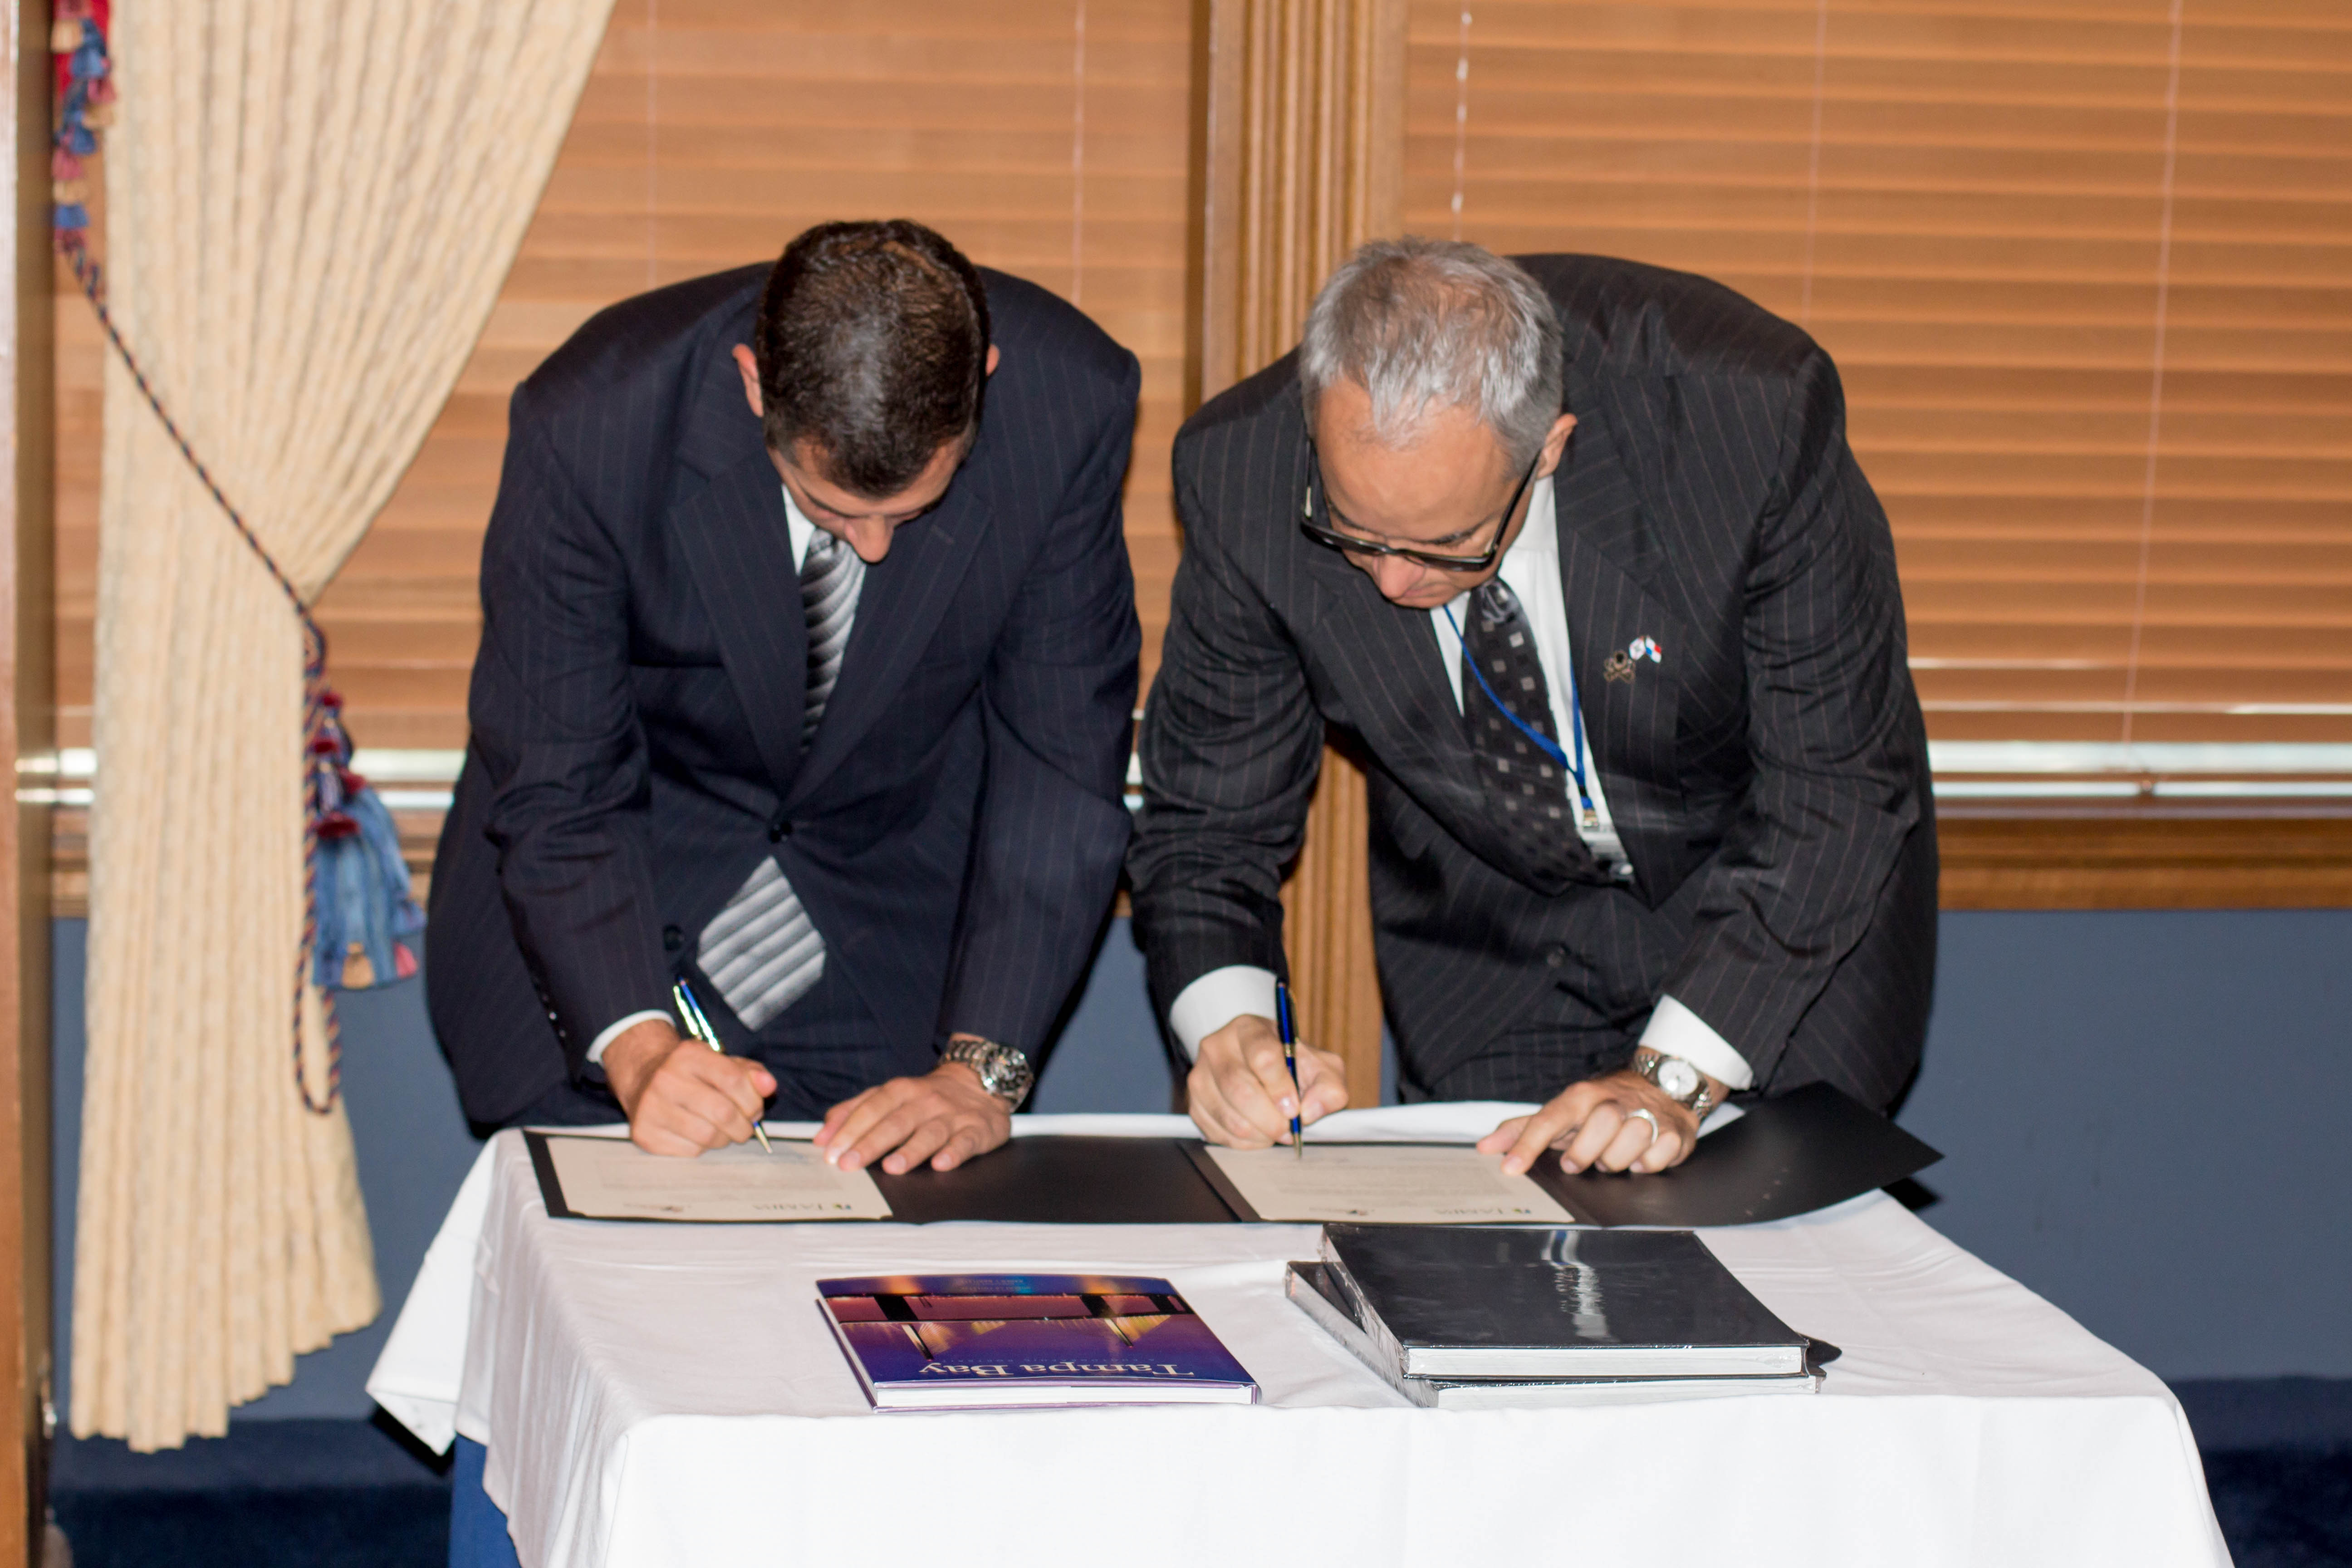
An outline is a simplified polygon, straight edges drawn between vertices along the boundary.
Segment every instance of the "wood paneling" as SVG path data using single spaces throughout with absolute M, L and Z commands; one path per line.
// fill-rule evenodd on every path
M 938 0 L 873 0 L 851 8 L 803 0 L 619 0 L 585 97 L 497 310 L 451 400 L 400 489 L 319 605 L 354 736 L 368 747 L 462 746 L 465 688 L 478 634 L 477 563 L 503 448 L 505 401 L 514 384 L 598 308 L 647 288 L 774 256 L 803 227 L 833 218 L 906 216 L 935 226 L 980 262 L 1024 275 L 1072 299 L 1143 361 L 1144 391 L 1126 508 L 1150 673 L 1176 556 L 1166 459 L 1184 396 L 1190 16 L 1188 0 L 1030 0 L 977 7 Z M 59 297 L 59 665 L 67 744 L 87 745 L 99 444 L 99 342 L 86 305 L 69 292 Z
M 1895 524 L 1919 687 L 1939 739 L 2352 742 L 2352 16 L 2306 0 L 2200 0 L 2176 33 L 2166 0 L 2017 6 L 1990 0 L 1730 0 L 1714 5 L 1489 0 L 1472 8 L 1417 0 L 1411 17 L 1406 225 L 1510 249 L 1605 252 L 1710 274 L 1810 328 L 1844 371 L 1855 447 Z
M 1404 0 L 1205 0 L 1199 25 L 1208 33 L 1196 163 L 1200 177 L 1198 386 L 1206 397 L 1277 358 L 1296 343 L 1319 283 L 1365 238 L 1394 232 L 1398 213 L 1403 77 Z M 1326 749 L 1301 855 L 1284 889 L 1286 945 L 1302 1038 L 1345 1058 L 1351 1103 L 1378 1103 L 1382 1015 L 1371 939 L 1364 774 L 1341 749 Z
M 49 809 L 37 795 L 0 818 L 0 1178 L 7 1187 L 0 1215 L 0 1564 L 35 1561 L 44 1538 L 51 1334 Z M 9 12 L 16 70 L 1 78 L 16 146 L 4 216 L 13 279 L 0 308 L 0 419 L 12 435 L 0 455 L 0 650 L 8 666 L 0 678 L 0 754 L 11 758 L 20 777 L 37 774 L 54 756 L 51 515 L 51 393 L 49 181 L 50 71 L 46 6 L 20 6 Z

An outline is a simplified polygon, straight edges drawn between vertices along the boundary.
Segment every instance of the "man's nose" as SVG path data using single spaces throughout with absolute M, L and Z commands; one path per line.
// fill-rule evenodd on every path
M 1369 565 L 1376 585 L 1384 596 L 1391 600 L 1399 599 L 1421 586 L 1426 570 L 1418 564 L 1396 556 L 1371 557 Z
M 874 519 L 857 519 L 845 522 L 845 532 L 847 542 L 867 565 L 878 564 L 887 555 L 895 531 L 895 526 L 887 521 Z

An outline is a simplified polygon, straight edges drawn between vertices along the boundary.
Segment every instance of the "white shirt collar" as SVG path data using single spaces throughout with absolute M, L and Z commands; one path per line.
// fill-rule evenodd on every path
M 1536 479 L 1529 487 L 1528 514 L 1520 533 L 1505 552 L 1506 557 L 1523 554 L 1557 558 L 1559 554 L 1556 515 L 1553 498 L 1553 477 L 1547 475 Z
M 797 506 L 788 487 L 780 485 L 787 514 L 787 523 L 795 573 L 803 569 L 807 549 L 817 530 Z

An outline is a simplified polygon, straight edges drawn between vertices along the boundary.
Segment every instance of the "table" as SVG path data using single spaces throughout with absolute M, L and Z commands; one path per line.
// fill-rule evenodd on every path
M 377 1400 L 437 1448 L 457 1431 L 488 1446 L 487 1491 L 505 1511 L 526 1568 L 840 1562 L 854 1557 L 1004 1564 L 1570 1561 L 1581 1563 L 2212 1565 L 2228 1563 L 2185 1416 L 2160 1381 L 1879 1194 L 1795 1220 L 1699 1233 L 1727 1266 L 1791 1327 L 1842 1346 L 1821 1394 L 1562 1410 L 1441 1413 L 1412 1408 L 1282 1299 L 1283 1262 L 1315 1253 L 1311 1226 L 682 1226 L 557 1222 L 546 1216 L 520 1134 L 502 1133 L 487 1147 L 436 1239 L 369 1386 Z M 812 1282 L 820 1276 L 954 1268 L 1146 1273 L 1168 1276 L 1262 1384 L 1260 1406 L 874 1415 L 819 1318 Z M 1473 1137 L 1493 1126 L 1496 1106 L 1423 1106 L 1349 1113 L 1345 1137 Z M 1164 1117 L 1022 1117 L 1022 1131 L 1176 1135 L 1186 1123 Z

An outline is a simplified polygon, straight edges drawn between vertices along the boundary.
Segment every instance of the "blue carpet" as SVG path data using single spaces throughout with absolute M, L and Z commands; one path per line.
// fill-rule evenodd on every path
M 2352 1380 L 2283 1378 L 2182 1382 L 2174 1384 L 2196 1435 L 2215 1510 L 2238 1568 L 2352 1568 Z
M 181 1450 L 142 1456 L 116 1440 L 58 1438 L 52 1452 L 50 1506 L 71 1547 L 75 1568 L 446 1568 L 451 1498 L 445 1464 L 369 1421 L 288 1419 L 234 1423 L 226 1438 L 192 1440 Z
M 451 1490 L 446 1466 L 378 1425 L 327 1419 L 234 1423 L 228 1438 L 194 1441 L 175 1454 L 133 1455 L 119 1442 L 59 1438 L 52 1461 L 51 1502 L 79 1568 L 441 1568 L 448 1559 Z M 2352 1568 L 2352 1380 L 2289 1379 L 2186 1382 L 2175 1384 L 2200 1443 L 2214 1506 L 2238 1568 Z

